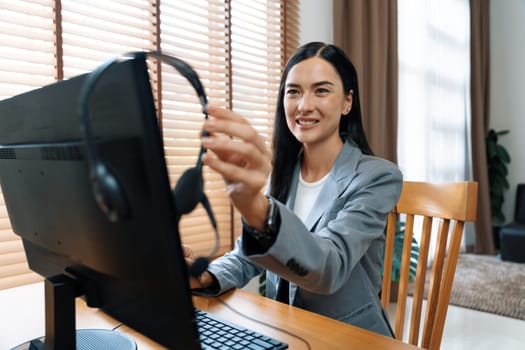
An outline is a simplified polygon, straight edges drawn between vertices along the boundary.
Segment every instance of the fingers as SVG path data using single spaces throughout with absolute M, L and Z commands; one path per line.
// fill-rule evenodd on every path
M 221 119 L 233 121 L 241 123 L 247 123 L 244 118 L 239 115 L 231 110 L 217 106 L 211 105 L 209 105 L 207 110 L 209 115 Z
M 193 251 L 189 245 L 183 244 L 182 243 L 183 255 L 187 261 L 188 259 L 192 260 L 194 259 L 194 255 Z
M 237 190 L 234 192 L 244 192 L 247 194 L 253 194 L 259 192 L 265 185 L 269 174 L 271 170 L 271 159 L 268 153 L 264 153 L 255 150 L 255 146 L 249 143 L 239 143 L 226 138 L 211 138 L 203 139 L 203 146 L 212 150 L 214 154 L 207 153 L 202 158 L 203 164 L 220 173 L 228 185 L 230 194 L 231 194 L 230 188 Z
M 208 111 L 209 115 L 213 117 L 209 119 L 204 123 L 204 128 L 210 133 L 222 133 L 234 139 L 237 138 L 256 147 L 256 150 L 252 148 L 252 152 L 257 150 L 263 153 L 267 152 L 265 139 L 242 117 L 236 113 L 230 110 L 214 106 L 209 106 Z
M 232 187 L 231 184 L 242 184 L 242 188 L 251 189 L 249 192 L 253 193 L 257 193 L 265 184 L 268 176 L 269 170 L 262 171 L 258 169 L 251 169 L 236 165 L 226 161 L 223 161 L 219 158 L 209 154 L 206 154 L 202 159 L 204 164 L 214 170 L 221 174 L 228 184 L 229 190 L 234 188 L 239 189 L 237 186 Z
M 267 150 L 265 138 L 242 117 L 231 110 L 211 106 L 207 109 L 210 117 L 204 124 L 204 128 L 209 134 L 202 138 L 202 146 L 213 152 L 207 152 L 202 158 L 203 164 L 221 174 L 226 183 L 229 196 L 232 200 L 233 205 L 239 210 L 244 217 L 249 217 L 253 211 L 257 209 L 256 200 L 265 186 L 272 167 L 271 153 Z
M 190 289 L 194 289 L 201 288 L 201 284 L 199 280 L 200 279 L 198 279 L 194 277 L 190 277 L 189 281 L 190 283 Z
M 194 254 L 190 246 L 183 244 L 182 243 L 183 254 L 185 261 L 188 267 L 189 267 L 193 264 L 194 260 Z
M 193 251 L 189 245 L 183 244 L 182 243 L 183 255 L 186 263 L 189 268 L 193 263 L 194 261 L 194 255 Z M 190 276 L 189 279 L 190 288 L 193 289 L 202 287 L 202 285 L 199 278 L 197 278 Z
M 260 168 L 264 171 L 268 170 L 267 163 L 271 162 L 270 156 L 266 146 L 265 140 L 246 120 L 236 113 L 229 110 L 213 106 L 210 106 L 208 110 L 212 118 L 205 122 L 204 127 L 210 136 L 202 137 L 202 143 L 204 147 L 213 151 L 221 160 L 237 166 L 241 168 L 253 169 Z
M 262 152 L 257 146 L 250 142 L 241 141 L 222 136 L 211 136 L 202 138 L 202 145 L 206 148 L 212 150 L 221 160 L 226 161 L 241 168 L 252 169 L 260 167 L 264 167 L 269 160 L 269 155 L 265 148 Z

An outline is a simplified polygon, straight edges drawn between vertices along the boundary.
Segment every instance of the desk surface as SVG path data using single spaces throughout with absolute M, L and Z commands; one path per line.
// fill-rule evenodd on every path
M 243 290 L 233 290 L 217 299 L 212 298 L 194 297 L 194 305 L 203 310 L 209 311 L 223 318 L 287 342 L 291 349 L 308 349 L 307 341 L 311 349 L 392 349 L 398 350 L 419 349 L 413 346 L 300 309 L 277 302 Z M 26 341 L 43 335 L 45 330 L 44 319 L 44 293 L 43 282 L 0 291 L 0 349 L 10 349 Z M 97 309 L 88 308 L 82 300 L 77 298 L 77 329 L 88 328 L 111 329 L 117 327 L 120 323 Z M 164 348 L 126 326 L 122 326 L 117 329 L 135 338 L 139 350 L 162 349 Z

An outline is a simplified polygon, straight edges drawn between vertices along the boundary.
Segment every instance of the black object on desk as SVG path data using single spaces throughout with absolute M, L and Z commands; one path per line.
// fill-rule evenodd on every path
M 518 184 L 516 192 L 516 200 L 515 204 L 514 217 L 512 222 L 501 227 L 499 234 L 500 234 L 500 249 L 501 259 L 504 261 L 518 262 L 522 263 L 525 262 L 525 184 Z

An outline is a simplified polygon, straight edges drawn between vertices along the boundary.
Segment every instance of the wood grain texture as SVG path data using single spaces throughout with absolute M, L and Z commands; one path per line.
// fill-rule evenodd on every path
M 381 298 L 383 305 L 387 310 L 390 302 L 390 285 L 396 221 L 401 214 L 405 217 L 405 232 L 401 263 L 399 288 L 394 329 L 397 339 L 407 339 L 408 343 L 431 349 L 439 349 L 442 336 L 465 222 L 476 220 L 478 189 L 477 182 L 430 183 L 405 181 L 396 208 L 390 213 L 387 221 L 383 282 Z M 406 315 L 406 307 L 409 283 L 409 268 L 411 255 L 412 237 L 416 228 L 414 224 L 416 218 L 422 218 L 422 225 L 420 230 L 419 255 L 413 287 L 413 301 L 410 315 Z M 424 318 L 422 314 L 422 307 L 430 255 L 429 251 L 433 234 L 437 234 L 428 290 L 428 298 Z M 408 339 L 405 335 L 406 316 L 411 317 L 408 326 Z M 431 228 L 435 222 L 439 223 L 436 232 Z

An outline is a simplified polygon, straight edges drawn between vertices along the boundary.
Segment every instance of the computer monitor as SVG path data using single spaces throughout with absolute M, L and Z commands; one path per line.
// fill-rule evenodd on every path
M 126 194 L 130 215 L 124 220 L 111 223 L 96 203 L 90 182 L 89 169 L 79 110 L 79 95 L 88 75 L 83 75 L 0 101 L 0 181 L 13 231 L 22 238 L 29 267 L 46 279 L 46 344 L 59 348 L 71 348 L 71 338 L 75 342 L 74 298 L 81 295 L 90 307 L 100 308 L 111 316 L 168 348 L 200 349 L 188 279 L 188 272 L 182 252 L 174 201 L 170 187 L 162 143 L 145 58 L 122 61 L 109 67 L 97 84 L 91 98 L 91 124 L 99 156 L 117 177 Z

